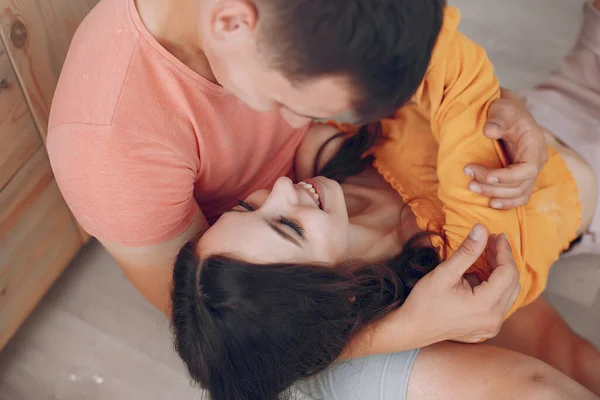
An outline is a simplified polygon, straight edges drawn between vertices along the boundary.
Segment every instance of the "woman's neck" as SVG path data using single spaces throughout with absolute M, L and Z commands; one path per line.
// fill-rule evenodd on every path
M 350 221 L 349 239 L 351 252 L 348 258 L 357 258 L 375 261 L 385 260 L 397 255 L 402 249 L 410 238 L 421 231 L 416 223 L 416 219 L 410 207 L 406 205 L 398 193 L 373 168 L 369 168 L 362 173 L 347 179 L 342 186 L 345 195 Z

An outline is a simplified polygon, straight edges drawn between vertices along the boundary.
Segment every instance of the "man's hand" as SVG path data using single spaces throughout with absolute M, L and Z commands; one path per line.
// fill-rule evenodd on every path
M 509 209 L 527 204 L 532 193 L 536 179 L 548 158 L 545 139 L 542 130 L 531 115 L 522 100 L 515 94 L 507 90 L 502 90 L 502 98 L 494 102 L 489 108 L 487 121 L 483 134 L 490 139 L 500 140 L 512 164 L 506 168 L 490 170 L 480 165 L 470 164 L 465 167 L 465 173 L 474 178 L 468 188 L 474 192 L 491 197 L 490 206 L 497 209 Z
M 422 333 L 424 339 L 430 344 L 446 340 L 474 343 L 493 337 L 498 334 L 504 318 L 520 293 L 519 274 L 514 261 L 510 245 L 505 235 L 493 235 L 488 237 L 487 230 L 481 225 L 476 225 L 454 255 L 418 282 L 405 303 L 400 309 L 410 314 L 409 320 L 417 325 L 417 331 Z M 488 245 L 487 260 L 493 271 L 488 281 L 473 288 L 463 276 L 465 272 L 482 254 Z

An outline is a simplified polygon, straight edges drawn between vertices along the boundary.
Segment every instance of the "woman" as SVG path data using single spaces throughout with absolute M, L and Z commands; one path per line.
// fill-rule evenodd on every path
M 530 206 L 513 211 L 485 212 L 481 199 L 460 189 L 465 178 L 454 171 L 466 155 L 492 167 L 503 162 L 499 145 L 464 136 L 440 135 L 418 108 L 408 106 L 391 119 L 382 122 L 384 138 L 366 159 L 362 154 L 371 147 L 376 130 L 365 127 L 347 140 L 328 127 L 315 128 L 299 152 L 297 162 L 297 175 L 306 177 L 312 169 L 343 182 L 341 186 L 331 179 L 317 178 L 295 185 L 285 177 L 279 180 L 271 192 L 259 190 L 222 218 L 195 244 L 182 250 L 174 271 L 173 320 L 178 351 L 186 362 L 193 378 L 209 389 L 214 399 L 273 399 L 298 380 L 322 373 L 297 385 L 298 391 L 328 398 L 431 398 L 436 390 L 443 390 L 447 398 L 506 398 L 513 395 L 528 398 L 594 398 L 589 392 L 554 370 L 543 367 L 531 359 L 487 346 L 467 347 L 443 343 L 423 350 L 371 357 L 330 368 L 357 332 L 403 303 L 414 285 L 459 245 L 474 220 L 485 220 L 495 233 L 500 226 L 508 235 L 520 267 L 523 287 L 512 311 L 525 306 L 536 307 L 550 265 L 573 240 L 596 227 L 596 179 L 593 161 L 583 159 L 549 135 L 551 160 L 539 178 Z M 582 372 L 576 378 L 598 393 L 598 354 L 591 351 Z M 483 259 L 476 264 L 469 279 L 474 287 L 487 279 L 490 265 Z M 331 393 L 331 380 L 346 380 L 348 393 Z M 589 7 L 587 24 L 600 25 L 598 11 Z M 599 56 L 599 50 L 586 45 L 583 51 Z M 486 187 L 471 187 L 474 194 L 486 191 Z M 565 77 L 572 85 L 581 85 L 575 78 Z M 579 151 L 582 143 L 574 141 L 571 148 Z M 396 384 L 383 384 L 383 380 L 393 378 Z M 458 378 L 462 385 L 451 385 Z M 560 85 L 552 89 L 560 94 Z M 465 171 L 473 176 L 479 171 Z M 202 254 L 202 263 L 195 254 Z

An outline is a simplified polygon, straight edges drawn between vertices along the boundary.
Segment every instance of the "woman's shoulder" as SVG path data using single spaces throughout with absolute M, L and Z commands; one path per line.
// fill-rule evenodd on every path
M 443 205 L 437 196 L 438 186 L 437 162 L 439 146 L 432 134 L 429 121 L 427 117 L 420 108 L 414 105 L 408 105 L 397 112 L 394 118 L 386 119 L 381 121 L 383 138 L 373 151 L 375 159 L 374 166 L 383 177 L 402 197 L 405 203 L 409 205 L 416 217 L 419 227 L 423 230 L 442 233 L 445 219 Z

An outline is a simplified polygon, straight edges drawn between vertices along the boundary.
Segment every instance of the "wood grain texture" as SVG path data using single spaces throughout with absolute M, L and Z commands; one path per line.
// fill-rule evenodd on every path
M 41 147 L 34 155 L 19 171 L 0 193 L 0 349 L 5 345 L 75 255 L 81 246 L 81 241 L 76 227 L 55 183 L 45 151 Z
M 44 141 L 46 137 L 50 108 L 57 82 L 72 38 L 78 26 L 91 9 L 97 4 L 98 0 L 0 0 L 0 37 L 5 44 L 7 54 L 12 62 L 15 72 L 39 133 Z M 91 237 L 77 224 L 82 243 L 86 243 Z
M 47 131 L 49 112 L 54 91 L 72 38 L 78 26 L 83 19 L 96 4 L 98 0 L 0 0 L 0 34 L 6 46 L 22 86 L 36 123 L 44 138 Z
M 35 152 L 42 145 L 25 100 L 5 49 L 0 41 L 0 191 L 19 169 Z

